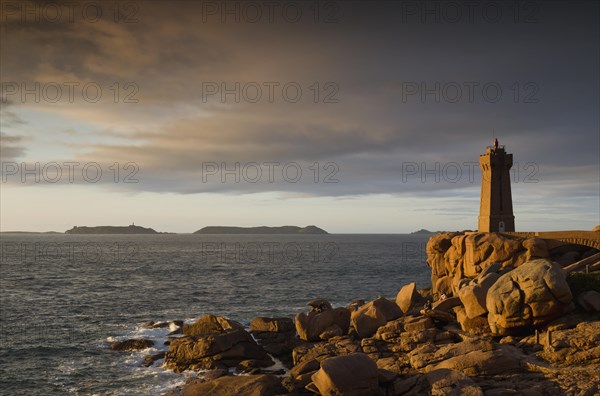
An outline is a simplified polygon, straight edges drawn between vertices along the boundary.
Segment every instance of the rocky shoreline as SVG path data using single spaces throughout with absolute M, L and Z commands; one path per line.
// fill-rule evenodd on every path
M 428 264 L 432 270 L 432 289 L 417 290 L 415 283 L 401 286 L 395 300 L 380 297 L 372 301 L 354 300 L 345 307 L 334 307 L 325 299 L 309 301 L 310 311 L 288 318 L 255 317 L 247 327 L 233 320 L 208 314 L 187 325 L 181 321 L 149 323 L 149 327 L 170 327 L 167 352 L 146 356 L 144 366 L 159 365 L 174 372 L 193 371 L 199 374 L 183 386 L 168 392 L 167 396 L 224 395 L 422 395 L 592 395 L 600 393 L 600 272 L 596 270 L 600 257 L 598 250 L 579 246 L 550 246 L 540 239 L 492 233 L 441 233 L 431 237 L 427 246 Z M 151 346 L 147 340 L 126 340 L 110 346 L 116 350 L 143 350 Z

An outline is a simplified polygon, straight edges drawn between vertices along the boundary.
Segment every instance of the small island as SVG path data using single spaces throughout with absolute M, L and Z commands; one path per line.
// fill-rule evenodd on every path
M 435 234 L 435 232 L 430 231 L 426 229 L 420 229 L 420 230 L 412 232 L 410 233 L 413 234 L 422 234 L 424 235 Z
M 207 226 L 193 233 L 195 234 L 289 234 L 304 234 L 317 235 L 328 234 L 328 232 L 320 228 L 313 225 L 310 225 L 305 227 L 291 226 L 269 227 L 265 226 L 253 227 L 218 226 Z
M 97 226 L 93 227 L 81 226 L 83 227 L 75 226 L 69 230 L 65 231 L 66 234 L 83 234 L 87 235 L 92 234 L 158 234 L 160 233 L 151 228 L 148 228 L 132 225 L 126 226 Z

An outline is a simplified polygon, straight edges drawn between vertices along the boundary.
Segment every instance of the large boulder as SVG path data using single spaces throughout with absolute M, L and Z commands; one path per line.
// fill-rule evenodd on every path
M 292 349 L 297 346 L 300 341 L 295 336 L 295 331 L 294 322 L 289 318 L 278 318 L 256 317 L 250 323 L 251 333 L 262 347 L 270 354 L 278 358 L 286 366 L 291 367 L 292 361 Z
M 296 315 L 295 320 L 296 331 L 301 339 L 307 341 L 316 341 L 331 338 L 332 335 L 345 335 L 348 331 L 350 323 L 350 311 L 346 308 L 342 307 L 333 309 L 326 304 L 322 304 L 307 313 L 300 313 Z
M 437 310 L 445 312 L 452 310 L 454 307 L 462 305 L 462 303 L 459 297 L 449 297 L 442 300 L 439 300 L 433 303 L 431 307 L 433 310 Z
M 186 336 L 181 338 L 173 339 L 165 356 L 164 364 L 166 368 L 179 372 L 189 369 L 193 370 L 237 367 L 242 361 L 253 360 L 253 366 L 267 367 L 274 364 L 264 349 L 257 344 L 249 333 L 243 330 L 229 330 L 219 333 L 201 336 Z
M 409 284 L 402 287 L 398 293 L 396 299 L 396 303 L 400 308 L 405 315 L 411 308 L 416 305 L 422 301 L 421 297 L 417 291 L 415 281 Z
M 491 330 L 494 334 L 507 335 L 512 331 L 527 326 L 535 326 L 543 324 L 563 314 L 571 307 L 572 295 L 564 271 L 559 267 L 546 259 L 539 259 L 530 261 L 503 275 L 494 283 L 487 293 L 486 306 L 489 313 L 488 320 Z
M 141 350 L 149 348 L 155 345 L 152 340 L 144 339 L 129 339 L 122 341 L 117 341 L 110 344 L 110 349 L 115 350 L 122 351 Z
M 217 316 L 210 314 L 206 314 L 198 319 L 197 321 L 190 325 L 186 324 L 183 327 L 183 334 L 186 336 L 201 336 L 222 333 L 229 330 L 243 330 L 244 328 L 241 324 L 235 321 L 227 319 L 223 317 Z
M 544 239 L 533 237 L 535 238 L 528 238 L 522 242 L 523 247 L 527 250 L 526 258 L 528 261 L 533 259 L 542 258 L 547 258 L 549 255 L 548 247 Z
M 348 355 L 334 357 L 322 361 L 320 368 L 311 378 L 312 382 L 306 388 L 317 390 L 321 395 L 358 396 L 369 396 L 378 394 L 378 369 L 376 363 L 365 354 L 361 353 L 356 353 Z
M 266 332 L 283 333 L 290 332 L 294 330 L 294 322 L 290 319 L 285 317 L 281 318 L 256 317 L 251 320 L 250 327 L 251 332 L 261 333 Z
M 486 300 L 487 294 L 492 285 L 501 277 L 497 272 L 491 272 L 482 277 L 483 278 L 478 277 L 471 281 L 465 286 L 458 290 L 458 295 L 465 308 L 466 313 L 469 318 L 474 318 L 487 313 L 488 311 L 486 307 Z
M 271 375 L 261 374 L 263 375 L 237 376 L 223 376 L 213 380 L 205 382 L 195 379 L 190 381 L 183 387 L 182 396 L 228 396 L 232 395 L 243 396 L 262 396 L 282 394 L 288 393 L 282 385 L 278 377 Z
M 351 318 L 352 324 L 359 337 L 364 338 L 372 336 L 377 330 L 381 326 L 392 320 L 396 319 L 403 315 L 397 304 L 383 297 L 381 297 L 362 306 L 357 310 L 352 313 Z

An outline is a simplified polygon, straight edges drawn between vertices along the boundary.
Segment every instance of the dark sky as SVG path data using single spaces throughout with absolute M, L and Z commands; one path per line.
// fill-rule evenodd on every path
M 259 193 L 279 202 L 281 212 L 303 212 L 312 198 L 320 206 L 309 219 L 341 232 L 408 231 L 422 219 L 428 201 L 437 208 L 425 220 L 434 227 L 453 229 L 452 220 L 465 228 L 476 221 L 480 174 L 467 178 L 467 172 L 495 135 L 516 158 L 513 191 L 518 224 L 527 229 L 590 228 L 600 222 L 599 7 L 596 1 L 400 2 L 357 1 L 315 2 L 280 2 L 269 11 L 268 2 L 143 1 L 99 4 L 103 16 L 94 21 L 93 13 L 78 1 L 71 20 L 65 8 L 56 20 L 43 3 L 24 3 L 34 8 L 31 15 L 3 0 L 1 41 L 2 117 L 2 161 L 77 161 L 104 164 L 134 162 L 139 168 L 139 183 L 115 185 L 110 177 L 90 187 L 84 180 L 75 179 L 74 194 L 94 192 L 108 201 L 133 202 L 141 195 L 164 206 L 166 192 L 174 201 L 187 194 L 201 204 Z M 207 162 L 234 167 L 237 161 L 243 166 L 254 163 L 298 164 L 306 176 L 294 184 L 276 174 L 273 183 L 265 177 L 255 182 L 224 180 L 217 173 L 204 180 Z M 355 213 L 327 215 L 339 200 L 356 199 L 356 210 L 364 220 L 359 228 L 339 219 Z M 373 194 L 402 209 L 394 217 L 368 225 L 369 216 L 379 216 Z M 7 182 L 2 195 L 15 203 L 34 191 L 16 182 Z M 260 210 L 250 205 L 226 223 L 255 223 Z M 80 87 L 91 82 L 103 88 L 101 101 L 84 101 Z M 54 103 L 44 96 L 44 86 L 62 84 L 64 94 Z M 2 228 L 20 228 L 26 211 L 10 207 L 22 216 L 3 221 Z M 41 83 L 41 101 L 22 95 L 22 84 L 29 88 Z M 184 231 L 184 219 L 171 226 L 166 220 L 148 215 L 148 221 Z M 439 169 L 438 177 L 421 178 L 422 169 Z M 64 83 L 79 83 L 70 102 Z M 460 220 L 438 217 L 450 212 L 463 214 Z M 336 183 L 322 183 L 326 174 L 334 174 Z M 416 175 L 405 173 L 414 163 L 420 168 Z M 318 161 L 318 184 L 310 166 Z M 454 177 L 454 164 L 458 164 L 463 177 Z M 287 223 L 285 213 L 270 221 Z M 223 87 L 239 94 L 231 93 L 222 97 Z M 214 209 L 223 217 L 228 208 Z M 114 83 L 120 95 L 115 104 Z M 124 100 L 129 93 L 137 104 Z M 406 220 L 410 226 L 393 225 Z M 115 23 L 115 10 L 122 18 Z M 58 187 L 35 185 L 39 189 Z

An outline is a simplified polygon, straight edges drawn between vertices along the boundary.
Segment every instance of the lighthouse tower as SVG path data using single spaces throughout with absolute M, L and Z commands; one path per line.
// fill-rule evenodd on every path
M 507 154 L 504 146 L 499 146 L 496 138 L 493 145 L 486 148 L 485 154 L 480 155 L 479 161 L 482 174 L 480 205 L 480 214 L 478 220 L 478 232 L 514 232 L 515 228 L 512 201 L 510 179 L 510 170 L 513 164 L 512 154 Z

